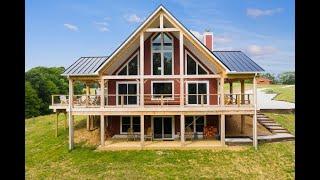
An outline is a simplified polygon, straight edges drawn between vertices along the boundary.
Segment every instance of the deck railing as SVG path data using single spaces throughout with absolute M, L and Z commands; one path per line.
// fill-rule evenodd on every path
M 105 107 L 117 107 L 140 106 L 140 94 L 124 94 L 120 95 L 114 94 L 109 94 L 104 96 Z M 183 96 L 184 106 L 200 106 L 221 105 L 221 94 L 184 94 Z M 180 94 L 144 94 L 144 106 L 158 106 L 160 107 L 165 106 L 176 105 L 180 105 Z M 224 94 L 224 105 L 229 106 L 253 105 L 253 94 L 248 94 L 235 93 L 231 94 Z M 101 99 L 100 95 L 73 95 L 73 107 L 101 107 Z M 52 95 L 52 106 L 67 106 L 69 103 L 69 95 Z

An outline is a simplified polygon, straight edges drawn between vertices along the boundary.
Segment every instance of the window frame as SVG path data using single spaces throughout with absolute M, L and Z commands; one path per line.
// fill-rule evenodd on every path
M 187 73 L 187 67 L 188 67 L 187 63 L 187 59 L 188 55 L 195 61 L 196 65 L 196 74 L 189 74 L 192 75 L 201 75 L 198 72 L 198 66 L 199 66 L 208 74 L 210 74 L 208 70 L 198 61 L 198 59 L 193 56 L 189 51 L 185 50 L 184 67 L 184 74 L 186 75 L 190 75 L 188 74 Z
M 133 128 L 133 117 L 139 117 L 140 120 L 140 116 L 120 116 L 120 134 L 128 134 L 128 132 L 123 132 L 122 127 L 122 123 L 123 117 L 130 117 L 130 128 Z M 140 125 L 140 132 L 134 132 L 134 134 L 140 134 L 141 132 L 141 120 L 139 121 Z
M 139 55 L 140 55 L 139 51 L 138 51 L 132 55 L 126 63 L 122 65 L 116 73 L 117 76 L 135 76 L 140 75 L 140 59 Z M 129 75 L 129 70 L 128 66 L 129 64 L 137 55 L 137 75 Z M 119 75 L 119 74 L 121 71 L 126 65 L 127 69 L 127 74 L 125 75 Z
M 207 104 L 203 104 L 207 106 L 211 104 L 208 103 L 210 103 L 209 98 L 210 100 L 209 83 L 210 85 L 209 80 L 200 80 L 198 81 L 186 81 L 185 91 L 186 93 L 186 102 L 187 104 L 185 105 L 192 106 L 201 106 L 201 104 L 198 104 L 198 100 L 197 99 L 197 104 L 189 104 L 188 99 L 189 98 L 188 87 L 189 84 L 195 84 L 196 82 L 197 91 L 196 95 L 198 98 L 198 83 L 206 83 L 207 87 Z
M 139 106 L 139 99 L 140 101 L 139 94 L 139 83 L 135 81 L 117 81 L 116 84 L 116 106 L 122 106 L 122 105 L 119 104 L 119 98 L 118 100 L 119 94 L 119 86 L 117 85 L 122 84 L 136 84 L 137 88 L 137 104 L 126 104 L 126 105 L 124 104 L 123 106 Z M 127 85 L 127 89 L 128 91 L 128 87 Z M 127 100 L 128 103 L 128 98 Z M 126 96 L 128 97 L 128 95 Z
M 172 85 L 172 90 L 171 97 L 165 97 L 162 99 L 167 100 L 174 100 L 174 81 L 172 80 L 165 80 L 163 81 L 151 81 L 151 100 L 160 100 L 161 98 L 154 97 L 153 88 L 153 84 L 156 83 L 171 83 Z
M 170 75 L 165 75 L 164 72 L 164 53 L 169 52 L 171 52 L 172 60 L 172 62 L 171 75 L 175 75 L 174 74 L 174 37 L 169 33 L 164 32 L 161 32 L 157 33 L 156 33 L 151 36 L 150 41 L 151 57 L 150 56 L 151 62 L 151 75 L 160 76 L 164 75 L 165 76 L 170 76 Z M 155 75 L 153 72 L 153 54 L 155 53 L 160 53 L 161 69 L 161 74 L 159 75 Z M 165 50 L 163 49 L 164 45 L 163 40 L 163 34 L 167 34 L 172 40 L 172 50 Z M 160 34 L 161 38 L 161 49 L 159 50 L 153 50 L 153 38 L 157 36 L 159 34 Z
M 193 132 L 199 134 L 203 134 L 203 132 L 200 132 L 196 131 L 196 127 L 197 123 L 196 118 L 198 117 L 202 117 L 200 116 L 185 116 L 188 117 L 192 117 L 193 119 Z M 206 116 L 202 116 L 204 117 L 204 121 L 203 126 L 205 127 L 207 123 L 207 121 Z M 185 126 L 186 128 L 186 123 Z

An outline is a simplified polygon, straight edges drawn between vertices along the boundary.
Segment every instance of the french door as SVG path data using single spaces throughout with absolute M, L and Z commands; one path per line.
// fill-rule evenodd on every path
M 173 139 L 173 135 L 174 129 L 173 131 L 174 126 L 174 122 L 172 117 L 153 117 L 152 119 L 154 134 L 154 139 Z

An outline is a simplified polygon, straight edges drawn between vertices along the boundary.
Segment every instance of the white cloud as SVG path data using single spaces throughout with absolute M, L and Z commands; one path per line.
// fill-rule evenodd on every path
M 97 25 L 106 26 L 109 24 L 106 22 L 93 22 Z
M 72 31 L 78 31 L 78 27 L 74 25 L 66 23 L 63 25 L 68 29 Z
M 217 36 L 213 35 L 214 38 L 213 39 L 214 42 L 223 44 L 231 42 L 233 40 L 229 37 L 225 36 Z
M 106 32 L 110 30 L 106 27 L 99 27 L 98 30 L 102 32 Z
M 278 51 L 277 50 L 275 47 L 271 46 L 261 46 L 255 45 L 251 45 L 249 46 L 248 46 L 246 50 L 250 55 L 255 56 L 260 56 L 265 55 L 272 54 Z
M 261 16 L 270 16 L 276 13 L 278 13 L 282 12 L 283 9 L 282 8 L 268 9 L 265 10 L 261 9 L 251 8 L 247 8 L 246 14 L 251 17 L 255 18 Z
M 139 23 L 143 21 L 143 18 L 142 18 L 135 14 L 130 14 L 132 15 L 125 15 L 124 18 L 130 23 Z
M 197 31 L 191 30 L 190 30 L 193 35 L 202 42 L 203 40 L 203 34 Z

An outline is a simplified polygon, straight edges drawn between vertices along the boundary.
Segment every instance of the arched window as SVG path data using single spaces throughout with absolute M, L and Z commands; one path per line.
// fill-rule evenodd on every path
M 152 39 L 152 44 L 151 42 L 152 50 L 152 74 L 155 75 L 172 75 L 173 73 L 173 37 L 166 33 L 157 33 Z

